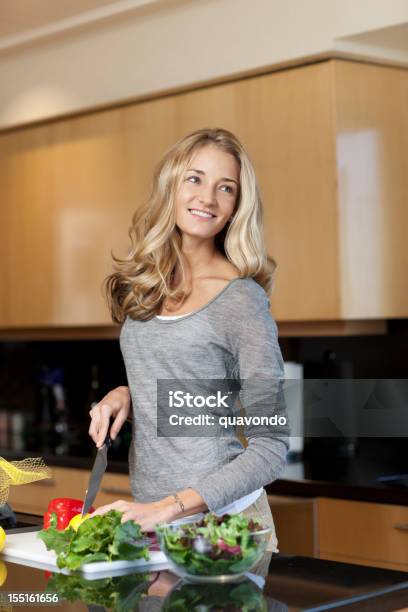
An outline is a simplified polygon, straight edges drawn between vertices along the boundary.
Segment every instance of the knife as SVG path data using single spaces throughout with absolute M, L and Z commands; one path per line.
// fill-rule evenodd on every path
M 102 446 L 98 449 L 91 473 L 82 510 L 82 517 L 87 514 L 95 499 L 99 489 L 101 481 L 107 467 L 107 452 L 112 443 L 108 433 Z

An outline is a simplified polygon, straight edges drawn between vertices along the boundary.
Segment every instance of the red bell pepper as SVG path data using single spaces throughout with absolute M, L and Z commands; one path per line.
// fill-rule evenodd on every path
M 49 502 L 47 511 L 44 515 L 44 529 L 48 529 L 50 526 L 50 520 L 53 513 L 57 514 L 57 530 L 64 530 L 68 525 L 71 519 L 76 515 L 82 513 L 83 501 L 69 498 L 55 498 Z M 93 512 L 95 508 L 91 507 L 89 513 Z

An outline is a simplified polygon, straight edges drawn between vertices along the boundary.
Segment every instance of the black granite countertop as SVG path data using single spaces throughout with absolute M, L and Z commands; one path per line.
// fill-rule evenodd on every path
M 93 608 L 97 600 L 100 606 L 110 593 L 116 592 L 123 597 L 123 587 L 121 593 L 121 578 L 125 580 L 127 589 L 134 583 L 136 590 L 142 586 L 143 595 L 137 604 L 128 609 L 155 612 L 162 609 L 182 611 L 223 609 L 236 610 L 243 609 L 244 601 L 257 602 L 257 606 L 249 609 L 277 612 L 293 612 L 302 610 L 319 611 L 332 609 L 351 610 L 389 611 L 403 608 L 408 605 L 408 574 L 401 572 L 297 556 L 272 555 L 266 580 L 258 576 L 253 581 L 247 578 L 237 583 L 217 586 L 208 584 L 194 585 L 182 583 L 170 570 L 143 575 L 134 573 L 130 575 L 97 581 L 83 579 L 79 589 L 78 576 L 60 577 L 40 569 L 3 561 L 3 575 L 7 576 L 2 588 L 2 593 L 27 591 L 44 592 L 47 587 L 58 586 L 60 595 L 67 594 L 74 598 L 68 609 L 83 610 L 85 604 L 91 609 L 104 611 L 104 607 Z M 46 609 L 58 611 L 59 607 L 51 605 Z

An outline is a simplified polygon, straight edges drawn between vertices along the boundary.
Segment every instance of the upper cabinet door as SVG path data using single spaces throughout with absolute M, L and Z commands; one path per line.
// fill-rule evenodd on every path
M 255 166 L 265 210 L 265 235 L 268 251 L 278 264 L 272 301 L 273 314 L 279 322 L 316 324 L 322 322 L 408 317 L 408 295 L 406 289 L 408 214 L 408 74 L 407 70 L 332 60 L 200 89 L 114 109 L 9 132 L 0 136 L 0 272 L 1 276 L 0 327 L 5 328 L 108 325 L 111 321 L 101 289 L 103 280 L 112 270 L 111 252 L 123 257 L 129 250 L 128 232 L 134 210 L 149 196 L 153 167 L 170 145 L 193 129 L 218 126 L 232 130 L 242 141 Z
M 6 134 L 0 138 L 0 183 L 3 189 L 0 216 L 2 293 L 0 311 L 0 327 L 87 326 L 111 324 L 111 320 L 102 290 L 103 279 L 112 271 L 111 251 L 117 256 L 126 256 L 130 245 L 128 234 L 133 212 L 148 196 L 154 163 L 176 138 L 173 99 L 164 99 L 152 103 L 65 120 Z
M 330 63 L 326 62 L 238 81 L 196 91 L 179 97 L 179 115 L 183 133 L 205 126 L 222 126 L 234 132 L 242 142 L 254 164 L 260 187 L 265 213 L 265 235 L 268 251 L 278 264 L 272 302 L 273 315 L 280 321 L 306 321 L 335 320 L 341 318 L 336 170 L 332 70 Z
M 335 118 L 340 254 L 342 317 L 348 319 L 391 318 L 404 318 L 408 316 L 408 249 L 407 245 L 408 227 L 408 69 L 361 64 L 355 62 L 337 61 L 331 63 L 335 90 Z

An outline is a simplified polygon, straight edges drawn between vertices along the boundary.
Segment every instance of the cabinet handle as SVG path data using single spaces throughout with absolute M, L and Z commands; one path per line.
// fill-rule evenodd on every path
M 398 523 L 393 526 L 393 527 L 398 530 L 400 531 L 404 531 L 408 532 L 408 523 Z
M 130 491 L 125 489 L 114 487 L 102 487 L 100 491 L 107 494 L 124 495 L 132 497 Z

